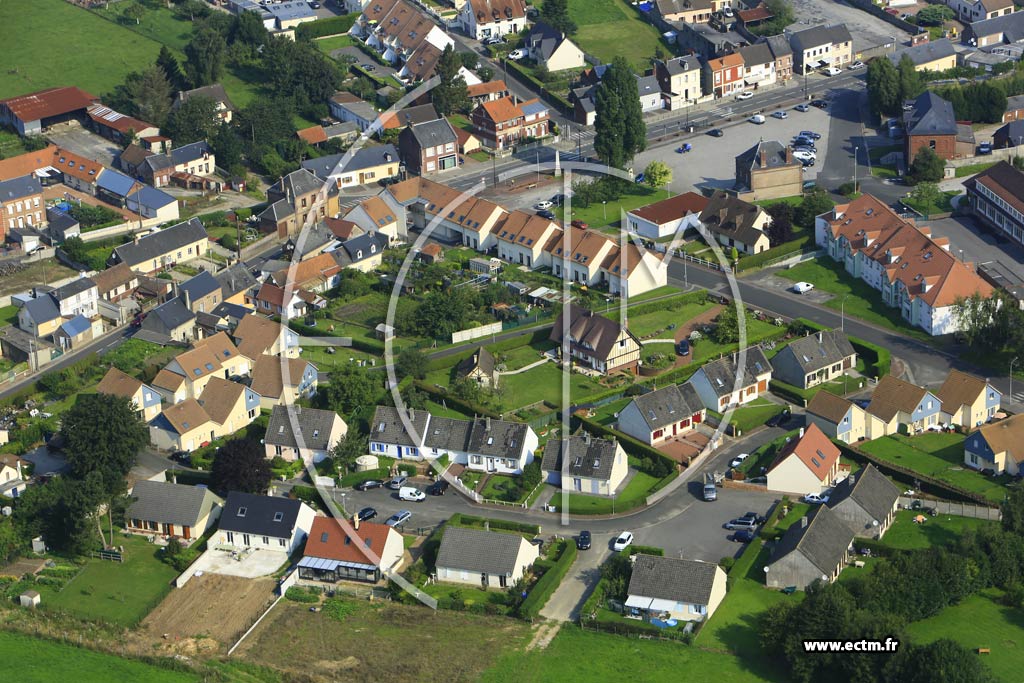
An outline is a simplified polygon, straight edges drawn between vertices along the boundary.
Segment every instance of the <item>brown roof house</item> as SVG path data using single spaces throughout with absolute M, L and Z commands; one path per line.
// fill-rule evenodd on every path
M 111 367 L 96 388 L 98 393 L 114 395 L 129 399 L 135 408 L 140 418 L 147 422 L 155 418 L 162 411 L 162 396 L 158 391 L 115 367 Z
M 837 481 L 840 475 L 840 451 L 818 427 L 812 423 L 806 429 L 801 428 L 798 437 L 792 439 L 783 445 L 767 473 L 767 489 L 796 494 L 811 493 L 819 494 Z
M 912 434 L 919 433 L 926 429 L 938 429 L 942 423 L 942 404 L 940 399 L 930 391 L 894 377 L 887 375 L 878 382 L 866 410 L 868 414 L 881 420 L 885 425 L 885 434 L 901 433 Z
M 306 360 L 297 358 L 281 358 L 263 354 L 257 360 L 253 370 L 251 388 L 260 395 L 262 408 L 271 409 L 276 405 L 293 405 L 297 399 L 315 395 L 318 384 L 318 372 L 316 366 Z
M 688 192 L 629 211 L 626 216 L 627 230 L 647 239 L 656 240 L 678 234 L 682 237 L 688 230 L 698 227 L 700 214 L 708 206 L 708 198 L 694 192 Z
M 740 254 L 756 254 L 767 250 L 770 246 L 768 236 L 764 231 L 770 223 L 770 217 L 764 208 L 747 202 L 723 191 L 717 191 L 710 197 L 706 206 L 700 215 L 700 220 L 704 227 L 724 246 L 728 248 L 735 247 Z
M 935 394 L 942 404 L 942 419 L 944 423 L 972 428 L 977 427 L 993 419 L 1000 408 L 1002 394 L 988 381 L 952 368 L 947 378 Z
M 495 358 L 492 353 L 483 347 L 478 347 L 472 354 L 458 363 L 456 371 L 459 377 L 469 379 L 484 387 L 497 387 L 499 375 L 496 370 Z
M 641 347 L 639 340 L 625 327 L 616 322 L 581 307 L 569 304 L 560 313 L 551 332 L 550 339 L 559 343 L 562 358 L 578 367 L 589 369 L 599 374 L 608 374 L 621 370 L 635 371 L 639 366 Z M 563 336 L 564 317 L 568 317 L 567 335 Z
M 321 583 L 335 583 L 339 581 L 351 581 L 376 583 L 382 579 L 385 572 L 397 567 L 401 562 L 404 551 L 402 535 L 391 526 L 367 522 L 359 522 L 357 517 L 353 518 L 351 526 L 331 517 L 316 517 L 313 521 L 298 567 L 300 580 Z

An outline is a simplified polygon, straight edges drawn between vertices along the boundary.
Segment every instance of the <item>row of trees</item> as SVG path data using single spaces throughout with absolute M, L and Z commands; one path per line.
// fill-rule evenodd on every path
M 874 59 L 869 63 L 866 78 L 870 108 L 875 115 L 901 116 L 903 104 L 906 100 L 915 98 L 925 91 L 926 83 L 923 75 L 917 71 L 913 61 L 905 54 L 900 60 L 898 66 L 894 66 L 888 58 Z

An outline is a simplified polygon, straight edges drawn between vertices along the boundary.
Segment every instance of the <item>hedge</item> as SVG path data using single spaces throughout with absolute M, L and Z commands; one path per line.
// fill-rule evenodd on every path
M 295 28 L 295 35 L 297 40 L 310 40 L 322 37 L 348 33 L 361 13 L 356 12 L 344 15 L 327 18 L 301 24 Z
M 813 247 L 812 235 L 808 234 L 795 239 L 754 255 L 740 258 L 737 268 L 737 272 L 742 272 L 756 268 L 762 267 L 768 261 L 790 255 L 794 255 L 806 251 L 809 242 Z
M 547 88 L 547 86 L 516 62 L 511 60 L 505 60 L 506 66 L 513 71 L 520 77 L 540 90 L 543 97 L 552 101 L 555 106 L 562 110 L 563 114 L 571 115 L 574 110 L 574 106 L 564 97 L 553 92 Z
M 490 529 L 497 529 L 540 535 L 542 528 L 538 525 L 506 520 L 486 518 L 455 513 L 448 521 L 449 525 L 456 526 L 473 527 L 484 528 L 485 522 Z
M 536 617 L 567 574 L 577 556 L 576 544 L 567 539 L 562 539 L 559 543 L 563 547 L 553 568 L 549 569 L 536 583 L 518 608 L 518 615 L 524 619 L 531 620 Z
M 698 290 L 698 291 L 677 295 L 644 303 L 636 306 L 629 307 L 628 311 L 629 315 L 637 316 L 652 313 L 674 310 L 691 303 L 703 303 L 707 301 L 708 293 L 704 290 Z
M 641 554 L 664 557 L 664 549 L 659 547 L 640 545 L 631 545 L 628 550 L 629 557 L 637 554 Z
M 466 415 L 475 415 L 495 418 L 499 418 L 499 412 L 469 402 L 454 396 L 423 380 L 418 380 L 414 382 L 416 388 L 428 394 L 439 402 L 443 400 L 445 405 Z
M 315 487 L 303 485 L 297 485 L 291 488 L 291 496 L 304 502 L 309 503 L 319 509 L 327 510 L 328 509 L 318 491 Z
M 769 383 L 769 389 L 772 393 L 793 403 L 804 407 L 811 397 L 809 390 L 805 390 L 780 380 L 772 379 Z

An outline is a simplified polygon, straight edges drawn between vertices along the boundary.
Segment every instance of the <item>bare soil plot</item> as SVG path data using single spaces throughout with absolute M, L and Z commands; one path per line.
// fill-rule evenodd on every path
M 54 281 L 76 275 L 75 271 L 60 264 L 54 259 L 47 259 L 42 261 L 34 262 L 30 264 L 21 264 L 22 268 L 15 268 L 16 272 L 5 272 L 0 279 L 0 296 L 9 295 L 25 291 L 36 285 Z

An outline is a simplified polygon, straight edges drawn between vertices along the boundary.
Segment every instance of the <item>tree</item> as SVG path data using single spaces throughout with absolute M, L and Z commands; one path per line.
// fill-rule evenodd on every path
M 899 76 L 899 90 L 901 105 L 904 101 L 916 98 L 925 90 L 925 83 L 924 78 L 921 73 L 917 71 L 914 63 L 908 55 L 904 54 L 899 61 L 897 69 Z
M 354 466 L 355 460 L 359 457 L 368 453 L 368 440 L 366 436 L 359 433 L 350 431 L 343 437 L 339 440 L 331 452 L 331 456 L 339 467 L 350 469 Z
M 955 13 L 951 8 L 941 5 L 926 5 L 915 15 L 918 25 L 940 25 L 944 22 L 955 18 Z
M 381 390 L 381 384 L 369 371 L 354 364 L 347 364 L 339 367 L 331 371 L 331 380 L 324 392 L 328 408 L 345 416 L 351 416 L 360 410 L 373 405 Z
M 786 202 L 778 202 L 767 207 L 767 212 L 771 219 L 767 232 L 769 238 L 770 246 L 774 247 L 789 241 L 792 239 L 792 228 L 795 211 L 793 205 Z
M 942 681 L 946 683 L 991 683 L 996 680 L 977 655 L 955 641 L 948 639 L 941 639 L 925 645 L 904 644 L 884 669 L 884 683 L 929 683 L 933 681 Z
M 595 123 L 595 151 L 601 160 L 611 167 L 625 169 L 635 154 L 644 150 L 646 146 L 646 126 L 643 121 L 636 79 L 632 73 L 627 61 L 621 56 L 614 59 L 597 89 L 595 99 L 596 118 Z
M 419 379 L 423 379 L 426 375 L 429 365 L 429 358 L 422 352 L 413 348 L 407 348 L 400 353 L 395 363 L 395 367 L 397 375 L 402 378 L 409 376 Z
M 144 9 L 138 2 L 132 2 L 123 10 L 122 15 L 123 17 L 137 25 L 141 23 L 141 18 L 146 14 Z
M 143 120 L 160 126 L 164 125 L 171 109 L 171 103 L 173 95 L 173 89 L 164 72 L 160 67 L 154 65 L 139 73 L 130 74 L 127 78 L 125 83 L 126 93 L 132 104 L 133 113 Z
M 934 150 L 929 147 L 921 147 L 916 153 L 907 173 L 907 180 L 913 184 L 925 182 L 935 183 L 943 179 L 945 163 L 942 158 L 938 156 Z
M 899 74 L 894 65 L 887 59 L 874 59 L 869 62 L 866 79 L 871 110 L 877 115 L 883 115 L 894 116 L 900 113 L 902 107 Z
M 605 584 L 607 597 L 619 600 L 625 600 L 632 573 L 632 565 L 628 553 L 615 553 L 600 566 L 601 577 Z
M 233 42 L 240 42 L 252 46 L 257 46 L 265 44 L 268 38 L 268 33 L 259 15 L 253 11 L 247 10 L 236 15 L 232 33 L 232 38 Z
M 920 182 L 911 193 L 911 199 L 916 203 L 922 206 L 932 206 L 936 205 L 941 201 L 943 194 L 938 185 L 933 182 Z
M 232 172 L 242 162 L 242 143 L 234 129 L 228 124 L 220 124 L 210 142 L 219 166 Z
M 715 319 L 715 326 L 710 334 L 716 343 L 723 344 L 729 344 L 736 343 L 739 339 L 739 326 L 738 313 L 735 306 L 729 305 L 724 308 Z
M 177 90 L 183 89 L 186 85 L 185 79 L 178 60 L 165 44 L 161 49 L 155 64 L 163 71 L 166 78 L 173 88 Z
M 816 217 L 831 210 L 835 205 L 828 193 L 818 186 L 814 190 L 804 196 L 799 207 L 794 211 L 794 220 L 795 224 L 806 229 L 810 229 L 814 227 Z
M 6 563 L 13 559 L 24 545 L 17 532 L 13 518 L 8 516 L 0 516 L 0 562 Z
M 268 42 L 262 50 L 262 66 L 270 87 L 278 97 L 291 99 L 298 110 L 311 113 L 321 103 L 325 102 L 340 87 L 342 76 L 336 63 L 308 42 L 301 42 L 273 40 Z
M 213 29 L 203 24 L 194 31 L 192 40 L 185 46 L 186 61 L 185 66 L 188 79 L 192 87 L 196 88 L 214 83 L 219 79 L 223 68 L 227 50 L 227 46 L 223 36 Z
M 294 127 L 292 121 L 294 106 L 289 100 L 281 99 L 256 98 L 238 112 L 237 129 L 241 138 L 253 146 L 274 145 L 280 141 L 294 136 Z
M 577 26 L 572 20 L 569 15 L 568 0 L 545 0 L 540 12 L 541 20 L 548 25 L 568 36 L 575 34 L 577 30 Z
M 255 494 L 264 494 L 268 489 L 272 475 L 269 462 L 266 456 L 264 447 L 257 441 L 252 439 L 233 439 L 224 444 L 215 454 L 211 472 L 211 487 L 224 495 L 231 491 L 237 491 Z
M 463 65 L 461 58 L 451 45 L 447 45 L 438 60 L 435 72 L 440 81 L 431 92 L 431 100 L 439 115 L 444 116 L 466 109 L 469 104 L 468 92 L 465 79 L 458 73 Z
M 1005 108 L 1006 96 L 997 84 L 987 81 L 974 84 L 972 101 L 975 108 L 975 114 L 970 120 L 987 123 L 996 123 L 1001 121 Z
M 660 188 L 668 186 L 672 182 L 673 176 L 672 170 L 666 163 L 656 160 L 649 163 L 644 171 L 644 183 L 653 188 Z
M 1008 532 L 1024 536 L 1024 489 L 1017 487 L 1009 489 L 1008 495 L 1001 505 L 1002 517 L 1002 528 Z
M 178 146 L 212 138 L 220 124 L 217 115 L 216 104 L 212 98 L 201 96 L 194 96 L 183 102 L 168 115 L 166 127 L 166 133 Z
M 467 52 L 460 52 L 459 56 L 462 66 L 471 71 L 475 71 L 479 65 L 479 57 L 478 53 L 466 51 Z

